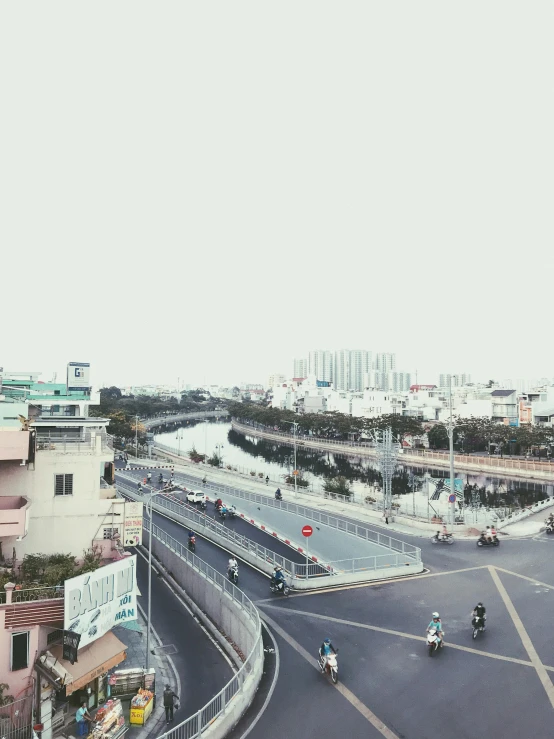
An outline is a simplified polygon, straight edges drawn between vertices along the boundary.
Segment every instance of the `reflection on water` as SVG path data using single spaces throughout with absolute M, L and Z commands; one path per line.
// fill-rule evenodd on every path
M 162 443 L 185 452 L 194 446 L 198 452 L 212 455 L 219 445 L 224 465 L 231 465 L 276 477 L 292 474 L 294 462 L 293 448 L 270 441 L 240 434 L 232 429 L 229 422 L 191 422 L 171 432 L 157 434 L 156 439 Z M 457 476 L 464 479 L 466 504 L 475 504 L 519 506 L 527 505 L 554 494 L 553 485 L 524 479 L 506 479 L 464 472 Z M 376 460 L 304 448 L 300 445 L 297 449 L 297 467 L 305 478 L 310 481 L 339 476 L 368 485 L 381 485 L 382 480 Z M 421 488 L 423 479 L 427 477 L 444 479 L 449 477 L 449 471 L 418 466 L 399 465 L 393 479 L 393 494 L 406 494 Z

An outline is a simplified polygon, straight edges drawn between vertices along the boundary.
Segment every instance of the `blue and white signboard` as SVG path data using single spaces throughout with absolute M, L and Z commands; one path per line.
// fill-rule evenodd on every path
M 80 634 L 79 650 L 105 634 L 118 624 L 137 619 L 137 607 L 136 554 L 90 572 L 65 581 L 64 610 L 64 630 Z

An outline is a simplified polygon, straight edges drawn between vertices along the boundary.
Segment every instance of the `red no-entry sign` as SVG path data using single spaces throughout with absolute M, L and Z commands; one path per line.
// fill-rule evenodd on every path
M 313 528 L 309 525 L 305 525 L 302 529 L 302 535 L 305 537 L 309 537 L 311 536 L 313 532 Z

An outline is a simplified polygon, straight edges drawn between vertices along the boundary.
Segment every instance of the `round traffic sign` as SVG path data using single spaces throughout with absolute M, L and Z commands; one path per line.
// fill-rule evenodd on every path
M 302 535 L 305 537 L 309 537 L 313 534 L 313 529 L 310 525 L 306 525 L 302 527 Z
M 448 499 L 449 503 L 455 503 L 456 501 L 456 495 L 453 493 L 451 493 Z

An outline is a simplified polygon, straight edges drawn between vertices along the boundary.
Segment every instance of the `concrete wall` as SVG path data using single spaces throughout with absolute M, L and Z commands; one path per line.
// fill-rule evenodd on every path
M 104 463 L 113 459 L 113 453 L 92 448 L 89 452 L 82 451 L 73 453 L 56 450 L 37 450 L 35 465 L 22 466 L 17 462 L 0 462 L 0 496 L 26 496 L 30 501 L 28 535 L 20 542 L 14 537 L 2 537 L 2 548 L 5 556 L 10 556 L 15 547 L 17 559 L 21 560 L 26 553 L 70 553 L 80 558 L 84 550 L 90 547 L 102 522 L 101 514 L 109 512 L 114 501 L 105 498 L 107 492 L 112 496 L 116 491 L 100 488 L 100 478 L 104 471 Z M 73 494 L 65 496 L 54 495 L 55 474 L 73 474 Z
M 241 688 L 226 705 L 225 710 L 201 735 L 210 739 L 223 739 L 247 709 L 252 701 L 262 676 L 264 660 L 260 621 L 256 609 L 241 591 L 230 583 L 224 576 L 220 576 L 220 585 L 207 575 L 212 569 L 197 557 L 187 554 L 187 560 L 178 551 L 179 544 L 169 537 L 167 544 L 155 536 L 152 543 L 152 553 L 201 610 L 205 612 L 221 631 L 237 645 L 243 654 L 247 656 L 251 654 L 250 670 L 241 670 L 233 679 L 239 681 Z M 178 737 L 183 734 L 177 725 L 166 737 Z M 221 633 L 220 642 L 227 647 L 226 641 Z M 190 557 L 194 567 L 187 561 Z M 200 569 L 205 566 L 205 575 Z

